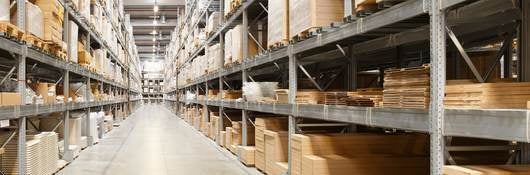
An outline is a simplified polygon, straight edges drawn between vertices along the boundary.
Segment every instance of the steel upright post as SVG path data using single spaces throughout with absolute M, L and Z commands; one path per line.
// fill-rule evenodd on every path
M 243 9 L 242 18 L 241 34 L 242 42 L 242 57 L 243 61 L 242 62 L 243 66 L 242 75 L 242 82 L 245 83 L 248 81 L 248 73 L 246 68 L 245 61 L 249 57 L 248 48 L 248 16 L 247 9 Z M 247 132 L 248 128 L 247 124 L 248 118 L 248 113 L 246 110 L 242 110 L 242 144 L 243 146 L 247 146 L 248 142 L 248 137 Z
M 292 45 L 288 45 L 288 54 L 289 58 L 288 63 L 289 84 L 288 91 L 288 100 L 289 104 L 292 104 L 294 108 L 296 102 L 297 84 L 297 58 L 295 54 L 293 53 L 293 49 Z M 295 131 L 296 127 L 296 116 L 290 115 L 288 119 L 288 148 L 291 148 L 292 140 L 291 142 L 292 135 L 296 133 Z M 292 167 L 291 154 L 292 154 L 291 149 L 288 149 L 288 174 L 291 174 Z
M 431 90 L 430 95 L 431 97 L 429 115 L 430 113 L 430 175 L 441 175 L 444 162 L 444 139 L 443 135 L 444 123 L 444 95 L 446 75 L 446 55 L 445 10 L 439 7 L 443 0 L 431 0 L 430 29 L 431 65 Z

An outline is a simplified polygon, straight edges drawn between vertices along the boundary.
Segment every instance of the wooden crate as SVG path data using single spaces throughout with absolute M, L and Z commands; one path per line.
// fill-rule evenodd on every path
M 451 165 L 447 165 L 443 167 L 443 174 L 446 175 L 502 175 L 526 175 L 530 174 L 530 165 L 475 165 L 463 166 Z

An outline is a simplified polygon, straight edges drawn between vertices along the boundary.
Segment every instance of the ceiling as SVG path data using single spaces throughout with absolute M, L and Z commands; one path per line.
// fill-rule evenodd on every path
M 140 57 L 140 59 L 163 59 L 165 49 L 170 40 L 170 35 L 177 23 L 177 14 L 179 9 L 183 11 L 185 0 L 157 0 L 156 3 L 160 9 L 155 15 L 154 9 L 155 0 L 124 0 L 125 13 L 130 15 L 131 23 L 133 27 L 133 33 Z M 157 31 L 155 36 L 152 31 Z M 154 37 L 156 41 L 152 41 Z M 156 20 L 156 23 L 153 21 Z

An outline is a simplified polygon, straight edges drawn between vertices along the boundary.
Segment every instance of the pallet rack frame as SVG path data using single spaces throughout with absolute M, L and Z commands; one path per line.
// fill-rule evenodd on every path
M 18 90 L 22 98 L 21 100 L 23 105 L 9 106 L 4 106 L 0 107 L 0 120 L 17 120 L 17 129 L 16 133 L 18 136 L 17 142 L 18 172 L 21 174 L 26 174 L 26 127 L 27 117 L 56 112 L 65 112 L 63 121 L 65 138 L 69 135 L 68 124 L 69 112 L 75 110 L 85 110 L 87 116 L 89 116 L 91 108 L 100 108 L 109 107 L 115 114 L 117 109 L 126 109 L 131 112 L 139 99 L 131 99 L 129 95 L 141 93 L 138 89 L 132 89 L 130 85 L 131 81 L 139 81 L 130 71 L 128 63 L 124 63 L 118 59 L 116 54 L 111 51 L 109 45 L 100 38 L 78 14 L 65 1 L 59 0 L 60 4 L 65 8 L 64 19 L 64 38 L 68 37 L 68 21 L 73 21 L 80 26 L 80 30 L 87 31 L 87 43 L 96 42 L 104 49 L 116 66 L 122 67 L 124 72 L 127 72 L 126 77 L 126 84 L 117 83 L 94 73 L 78 65 L 64 61 L 36 50 L 23 43 L 4 38 L 0 38 L 0 49 L 8 52 L 16 57 L 17 63 L 17 74 Z M 70 72 L 83 77 L 82 82 L 86 83 L 86 93 L 88 93 L 90 89 L 91 79 L 102 83 L 99 89 L 103 90 L 106 85 L 109 93 L 122 94 L 126 95 L 126 99 L 118 99 L 110 101 L 106 101 L 90 102 L 87 94 L 85 94 L 85 102 L 80 103 L 68 102 L 57 104 L 38 104 L 26 105 L 25 97 L 26 89 L 26 73 L 27 59 L 44 64 L 51 67 L 51 69 L 62 71 L 64 74 L 62 78 L 64 87 L 69 87 L 70 80 Z M 25 0 L 17 0 L 18 17 L 17 24 L 22 31 L 25 31 Z M 64 145 L 65 151 L 63 159 L 70 161 L 74 159 L 72 151 L 68 149 L 69 147 L 68 139 L 64 139 Z M 125 48 L 126 53 L 126 60 L 130 59 L 131 55 L 128 50 L 128 46 L 121 37 L 119 37 L 120 47 Z M 64 95 L 68 98 L 69 88 L 64 88 Z M 13 138 L 11 137 L 2 144 L 3 146 Z M 113 26 L 115 31 L 120 31 L 117 26 Z M 87 140 L 91 140 L 90 138 L 95 136 L 89 135 Z M 90 49 L 90 44 L 86 44 L 87 49 Z M 67 58 L 72 56 L 67 52 Z M 87 143 L 91 145 L 95 143 Z M 123 24 L 122 28 L 125 28 Z
M 469 4 L 469 0 L 408 0 L 391 8 L 343 25 L 331 31 L 268 53 L 263 54 L 252 60 L 248 60 L 248 54 L 244 48 L 244 63 L 228 68 L 223 68 L 216 74 L 202 76 L 184 85 L 179 84 L 178 77 L 174 88 L 168 90 L 165 94 L 176 94 L 176 99 L 166 99 L 170 105 L 176 105 L 177 113 L 183 105 L 207 106 L 217 106 L 221 115 L 219 123 L 223 123 L 223 108 L 241 109 L 243 113 L 243 128 L 246 129 L 246 111 L 253 111 L 285 115 L 289 115 L 289 134 L 294 133 L 296 126 L 295 117 L 305 117 L 371 126 L 384 127 L 424 132 L 431 134 L 430 151 L 431 165 L 430 174 L 442 174 L 442 170 L 445 160 L 444 154 L 446 150 L 444 136 L 459 136 L 516 141 L 526 143 L 530 142 L 530 129 L 529 110 L 523 109 L 497 109 L 493 110 L 473 109 L 445 109 L 443 104 L 446 69 L 446 27 L 456 21 L 461 20 L 457 15 L 449 13 L 449 9 Z M 392 47 L 428 39 L 431 50 L 431 107 L 427 110 L 359 107 L 296 104 L 294 99 L 297 89 L 297 80 L 298 58 L 300 53 L 327 45 L 337 45 L 338 50 L 329 51 L 319 54 L 331 57 L 348 57 L 352 63 L 348 68 L 348 89 L 353 91 L 356 87 L 357 59 L 354 53 L 366 52 L 385 47 Z M 239 102 L 220 100 L 196 100 L 186 100 L 179 96 L 182 92 L 195 91 L 198 96 L 199 88 L 203 84 L 209 89 L 208 82 L 218 80 L 219 89 L 223 91 L 225 84 L 225 77 L 237 73 L 242 73 L 241 81 L 245 82 L 248 77 L 248 69 L 269 64 L 284 58 L 288 59 L 289 104 L 246 102 Z M 354 37 L 387 25 L 415 17 L 426 13 L 429 17 L 428 25 L 408 30 L 344 47 L 337 44 L 342 39 Z M 259 0 L 248 0 L 243 2 L 240 8 L 228 19 L 220 18 L 222 26 L 197 49 L 188 57 L 184 59 L 184 64 L 176 66 L 177 73 L 184 65 L 194 59 L 208 45 L 218 38 L 221 48 L 224 48 L 224 33 L 236 23 L 236 19 L 241 16 L 244 30 L 248 24 L 247 8 Z M 520 5 L 522 10 L 522 22 L 519 34 L 521 41 L 519 45 L 520 55 L 522 65 L 519 69 L 521 81 L 530 81 L 530 70 L 525 68 L 530 67 L 529 47 L 530 37 L 530 2 L 522 0 Z M 530 153 L 528 143 L 521 146 L 522 163 L 529 163 Z M 493 1 L 481 0 L 474 5 L 486 7 Z M 462 34 L 471 33 L 474 29 L 462 28 L 457 28 L 458 32 Z M 223 15 L 223 0 L 220 0 L 220 11 Z M 246 134 L 243 130 L 243 145 L 246 145 Z M 485 12 L 496 10 L 489 8 L 484 8 Z M 243 39 L 243 47 L 247 46 L 247 40 Z M 245 31 L 242 36 L 248 36 Z M 353 11 L 349 7 L 346 11 Z M 503 9 L 497 6 L 494 8 Z

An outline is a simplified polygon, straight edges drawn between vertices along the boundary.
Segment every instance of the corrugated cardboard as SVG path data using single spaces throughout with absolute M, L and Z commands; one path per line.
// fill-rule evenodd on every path
M 21 105 L 21 97 L 20 93 L 16 92 L 1 92 L 0 94 L 1 104 L 2 106 L 6 106 Z

